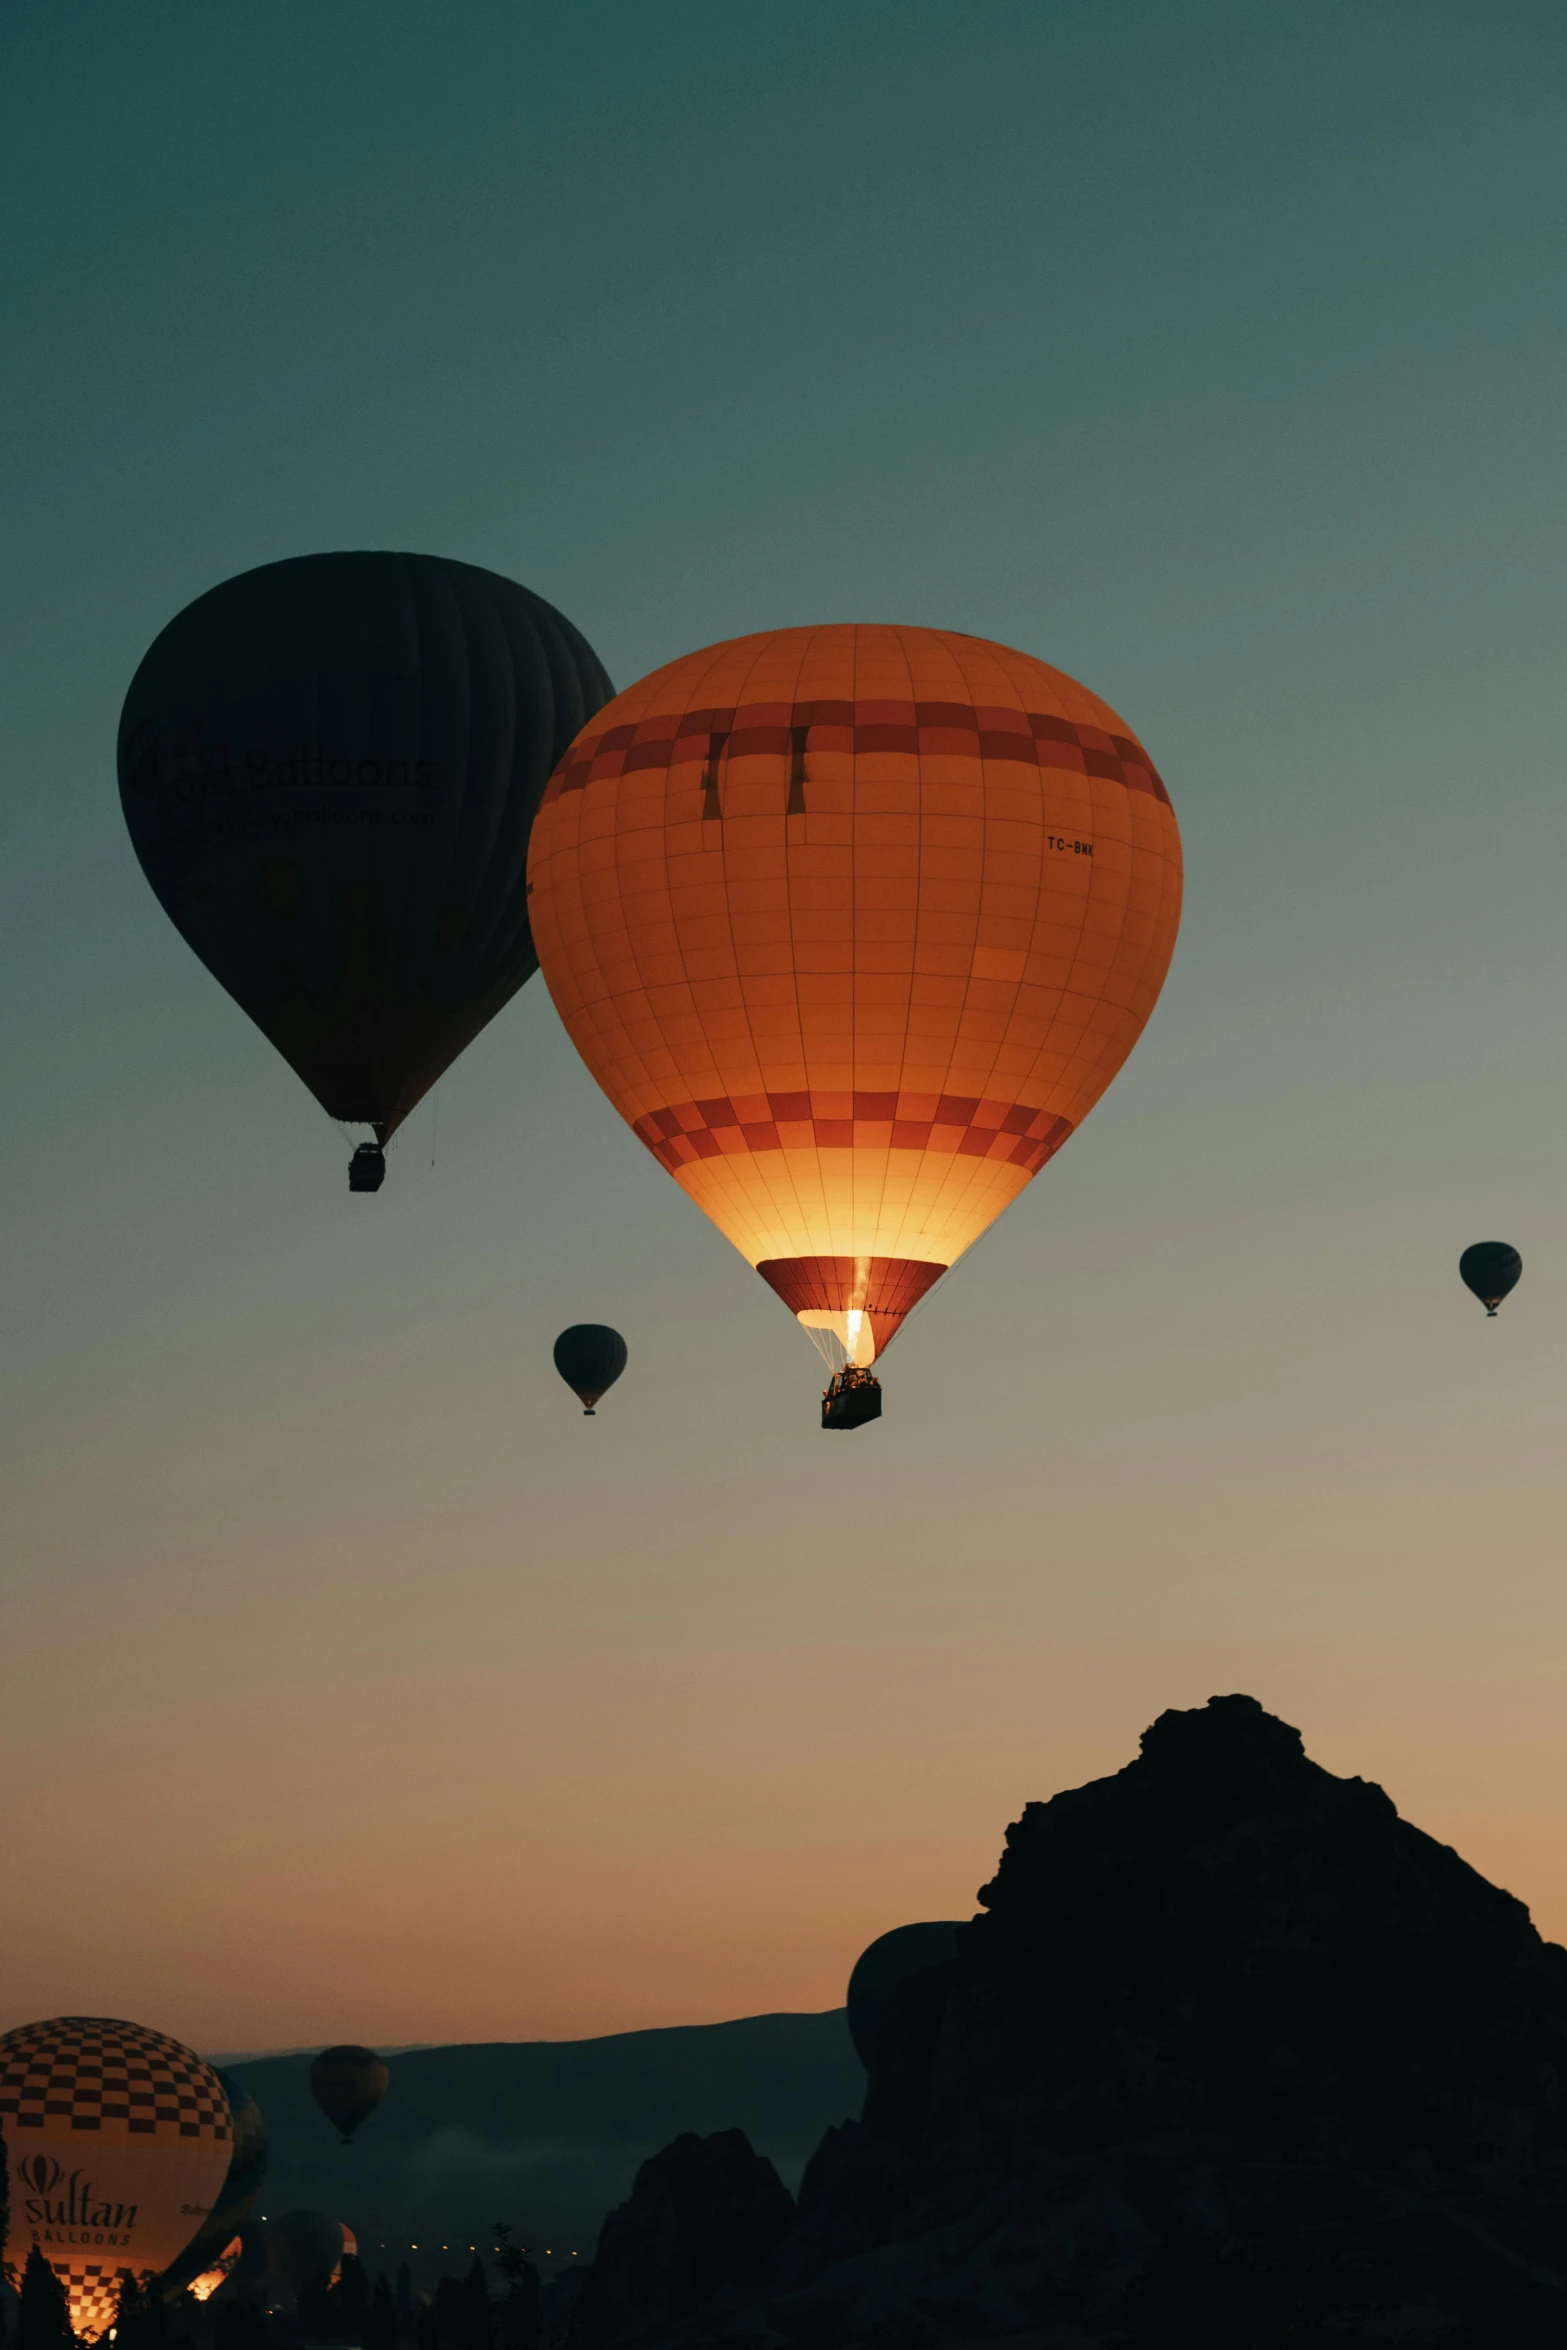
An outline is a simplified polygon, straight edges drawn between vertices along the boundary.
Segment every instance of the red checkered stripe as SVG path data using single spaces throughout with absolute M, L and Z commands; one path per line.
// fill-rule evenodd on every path
M 666 769 L 679 760 L 818 751 L 928 753 L 1016 763 L 1109 778 L 1169 805 L 1169 795 L 1146 750 L 1133 738 L 1048 714 L 961 703 L 820 700 L 790 704 L 766 703 L 653 715 L 633 723 L 619 723 L 571 746 L 546 789 L 545 804 L 595 781 L 649 769 Z
M 20 2132 L 68 2126 L 72 2132 L 95 2132 L 107 2122 L 124 2124 L 132 2135 L 153 2136 L 161 2129 L 227 2144 L 231 2135 L 230 2115 L 221 2084 L 205 2061 L 173 2039 L 132 2023 L 87 2018 L 62 2018 L 18 2028 L 0 2039 L 0 2126 Z
M 924 1151 L 939 1139 L 952 1153 L 1008 1162 L 1035 1174 L 1074 1131 L 1070 1120 L 1030 1105 L 946 1095 L 867 1092 L 832 1094 L 803 1091 L 690 1102 L 645 1113 L 633 1122 L 633 1130 L 670 1173 L 701 1158 L 792 1148 L 877 1148 Z

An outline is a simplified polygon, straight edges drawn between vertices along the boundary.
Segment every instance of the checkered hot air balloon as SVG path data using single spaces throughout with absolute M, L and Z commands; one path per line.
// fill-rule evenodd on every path
M 113 2323 L 122 2275 L 161 2275 L 206 2224 L 231 2162 L 231 2113 L 222 2083 L 204 2059 L 165 2034 L 116 2019 L 65 2017 L 22 2026 L 0 2037 L 0 2116 L 10 2168 L 10 2229 L 5 2259 L 17 2275 L 36 2244 L 65 2285 L 72 2327 L 83 2340 L 94 2341 Z
M 549 990 L 587 1066 L 638 1137 L 818 1340 L 840 1386 L 863 1382 L 910 1312 L 1078 1127 L 1137 1041 L 1164 981 L 1179 921 L 1182 855 L 1170 798 L 1146 751 L 1116 712 L 1084 687 L 1028 655 L 961 634 L 911 627 L 838 625 L 747 636 L 677 660 L 619 695 L 585 725 L 551 779 L 531 837 L 531 925 Z

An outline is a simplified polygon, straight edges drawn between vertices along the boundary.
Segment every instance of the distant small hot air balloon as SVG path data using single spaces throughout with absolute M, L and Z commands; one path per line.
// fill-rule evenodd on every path
M 65 2285 L 72 2328 L 81 2339 L 94 2342 L 114 2322 L 121 2274 L 166 2271 L 208 2219 L 225 2179 L 233 2152 L 230 2107 L 220 2080 L 206 2061 L 172 2037 L 113 2018 L 64 2017 L 18 2027 L 0 2038 L 0 2117 L 10 2169 L 10 2231 L 5 2250 L 11 2268 L 19 2272 L 35 2244 Z
M 389 2068 L 373 2050 L 356 2044 L 340 2044 L 324 2050 L 313 2059 L 309 2072 L 309 2087 L 320 2109 L 342 2134 L 342 2143 L 349 2144 L 359 2125 L 375 2110 L 389 2086 Z
M 241 2235 L 265 2178 L 268 2154 L 265 2126 L 255 2101 L 237 2072 L 219 2069 L 217 2074 L 229 2106 L 232 2132 L 232 2152 L 228 2171 L 208 2220 L 177 2260 L 165 2270 L 162 2281 L 167 2296 L 189 2284 L 198 2299 L 207 2298 L 223 2278 L 216 2272 L 233 2248 L 231 2267 L 238 2264 Z M 208 2280 L 206 2291 L 199 2290 L 204 2276 Z
M 267 2223 L 267 2245 L 271 2268 L 296 2295 L 303 2283 L 312 2276 L 330 2277 L 343 2255 L 343 2230 L 340 2222 L 325 2212 L 312 2209 L 294 2209 Z
M 907 1978 L 950 1960 L 956 1951 L 957 1921 L 926 1921 L 891 1929 L 868 1946 L 852 1970 L 847 1993 L 847 2015 L 851 2037 L 863 2064 L 870 2070 L 882 2024 L 895 1993 Z
M 1460 1276 L 1467 1288 L 1484 1304 L 1488 1318 L 1495 1318 L 1498 1307 L 1515 1286 L 1521 1276 L 1522 1262 L 1520 1253 L 1509 1244 L 1494 1241 L 1473 1244 L 1464 1251 L 1459 1262 Z
M 536 969 L 524 875 L 529 828 L 552 767 L 613 689 L 590 646 L 557 610 L 516 583 L 475 566 L 425 555 L 375 551 L 314 554 L 265 565 L 213 587 L 169 621 L 144 657 L 128 690 L 118 737 L 121 800 L 135 851 L 166 913 L 197 954 L 336 1120 L 374 1129 L 351 1161 L 350 1189 L 373 1193 L 384 1175 L 383 1144 L 450 1063 Z
M 850 1428 L 876 1416 L 865 1377 L 922 1298 L 1075 1131 L 1134 1047 L 1162 986 L 1179 923 L 1182 854 L 1170 799 L 1148 753 L 1116 712 L 1086 688 L 1031 656 L 954 631 L 836 624 L 751 635 L 680 658 L 628 689 L 589 721 L 550 779 L 528 852 L 532 926 L 547 987 L 585 1064 L 634 1133 L 811 1334 L 835 1376 L 822 1424 Z
M 619 1332 L 608 1326 L 587 1324 L 571 1326 L 560 1334 L 554 1344 L 553 1359 L 557 1372 L 582 1402 L 585 1416 L 595 1416 L 596 1403 L 626 1370 L 628 1359 L 627 1344 Z

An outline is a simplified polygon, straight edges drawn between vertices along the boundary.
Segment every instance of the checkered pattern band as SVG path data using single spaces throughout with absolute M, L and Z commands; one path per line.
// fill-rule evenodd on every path
M 634 1120 L 633 1130 L 670 1173 L 698 1158 L 792 1148 L 931 1150 L 1005 1160 L 1035 1174 L 1073 1132 L 1070 1120 L 1033 1106 L 971 1097 L 860 1091 L 837 1093 L 803 1091 L 707 1099 L 648 1112 Z
M 202 2058 L 172 2038 L 136 2024 L 111 2019 L 64 2017 L 20 2027 L 0 2038 L 0 2130 L 23 2139 L 25 2132 L 106 2132 L 119 2136 L 230 2141 L 232 2132 L 228 2102 L 215 2072 Z
M 67 2289 L 71 2327 L 80 2339 L 94 2342 L 114 2323 L 118 2310 L 123 2271 L 95 2264 L 73 2270 L 57 2259 L 49 2263 Z
M 656 715 L 579 738 L 551 778 L 544 805 L 596 781 L 697 760 L 714 764 L 741 756 L 773 754 L 801 761 L 808 752 L 931 754 L 1018 763 L 1038 769 L 1056 768 L 1112 779 L 1169 805 L 1168 794 L 1147 753 L 1134 738 L 1051 714 L 960 703 L 882 700 L 763 703 Z

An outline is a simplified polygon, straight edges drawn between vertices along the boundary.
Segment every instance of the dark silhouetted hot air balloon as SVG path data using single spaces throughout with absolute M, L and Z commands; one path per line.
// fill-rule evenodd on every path
M 316 2276 L 329 2277 L 342 2258 L 344 2241 L 342 2224 L 328 2214 L 314 2209 L 289 2210 L 267 2224 L 267 2244 L 270 2264 L 275 2274 L 296 2294 L 307 2279 Z
M 547 986 L 584 1061 L 631 1128 L 819 1342 L 830 1369 L 868 1368 L 919 1301 L 1075 1130 L 1133 1048 L 1158 995 L 1176 938 L 1181 892 L 1180 843 L 1168 796 L 1146 751 L 1106 703 L 1039 660 L 971 637 L 919 628 L 847 625 L 783 630 L 710 647 L 633 685 L 589 722 L 549 783 L 529 849 L 532 923 Z
M 222 2084 L 205 2060 L 165 2034 L 115 2019 L 65 2017 L 19 2027 L 0 2038 L 0 2105 L 10 2173 L 10 2227 L 6 2259 L 18 2273 L 36 2244 L 65 2285 L 72 2328 L 82 2340 L 95 2341 L 114 2323 L 121 2272 L 162 2274 L 208 2221 L 234 2153 L 230 2109 Z
M 573 736 L 610 695 L 609 680 L 584 638 L 553 607 L 508 579 L 460 562 L 386 551 L 298 557 L 244 573 L 201 596 L 166 627 L 142 661 L 127 695 L 118 742 L 122 801 L 135 849 L 159 899 L 184 938 L 338 1121 L 369 1124 L 382 1145 L 451 1062 L 536 968 L 524 877 L 529 830 L 549 773 Z M 381 1158 L 375 1144 L 356 1155 L 352 1189 L 378 1188 Z
M 593 1416 L 596 1403 L 624 1372 L 629 1357 L 626 1342 L 619 1332 L 605 1325 L 574 1325 L 562 1332 L 553 1345 L 553 1361 L 560 1376 L 582 1401 L 585 1416 Z
M 881 2025 L 895 1993 L 907 1978 L 945 1963 L 956 1954 L 957 1921 L 913 1923 L 888 1931 L 866 1948 L 851 1973 L 847 1994 L 847 2012 L 850 2034 L 863 2064 L 870 2070 Z
M 1521 1276 L 1522 1262 L 1520 1253 L 1509 1244 L 1497 1242 L 1471 1244 L 1462 1254 L 1459 1263 L 1460 1276 L 1467 1288 L 1484 1304 L 1488 1318 L 1495 1318 L 1498 1307 L 1515 1286 Z
M 209 2278 L 209 2293 L 220 2280 L 214 2270 L 242 2233 L 264 2181 L 268 2156 L 265 2126 L 258 2107 L 238 2074 L 220 2068 L 217 2073 L 228 2104 L 232 2136 L 232 2152 L 226 2175 L 210 2215 L 184 2252 L 165 2270 L 162 2281 L 166 2294 Z
M 354 2132 L 379 2104 L 389 2084 L 389 2068 L 372 2049 L 352 2044 L 342 2044 L 325 2049 L 312 2060 L 308 2081 L 316 2103 L 331 2123 L 341 2131 L 343 2144 L 350 2143 Z
M 257 2294 L 263 2289 L 267 2275 L 273 2268 L 269 2238 L 269 2222 L 253 2210 L 240 2231 L 240 2254 L 232 2273 L 238 2288 Z

